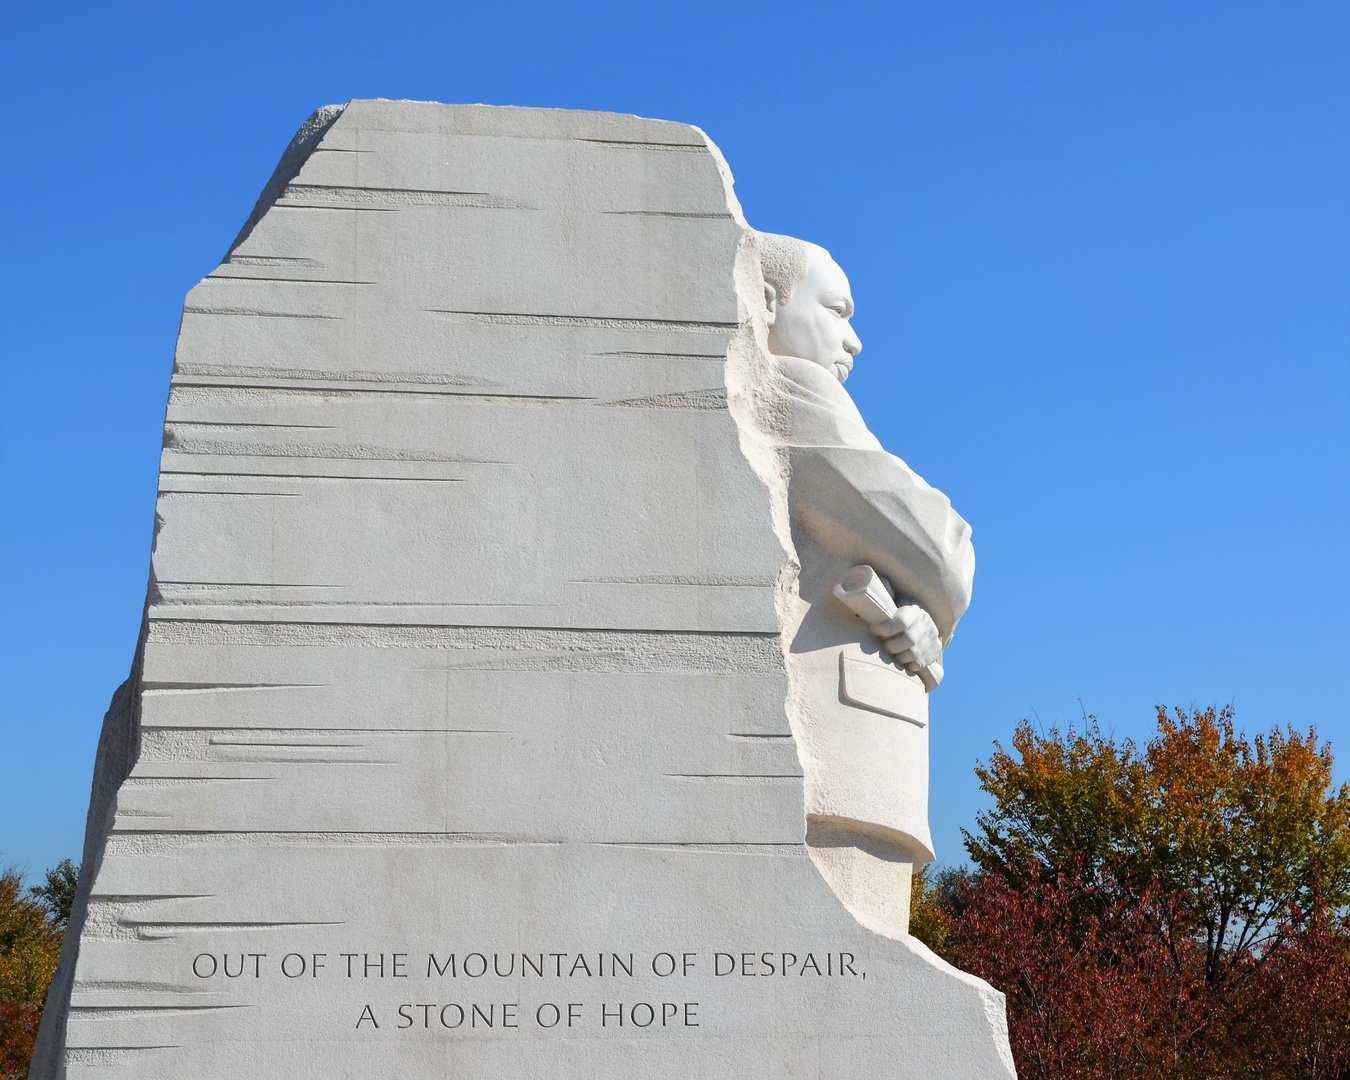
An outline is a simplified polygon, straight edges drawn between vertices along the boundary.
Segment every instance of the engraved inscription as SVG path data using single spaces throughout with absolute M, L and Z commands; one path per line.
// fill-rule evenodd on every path
M 362 988 L 350 999 L 348 1016 L 334 1019 L 351 1030 L 371 1032 L 513 1032 L 521 1030 L 680 1030 L 701 1028 L 708 1008 L 705 991 L 713 987 L 743 985 L 743 979 L 866 981 L 866 966 L 855 952 L 831 948 L 791 949 L 676 950 L 644 954 L 628 950 L 500 952 L 486 950 L 456 951 L 205 952 L 193 956 L 187 966 L 197 984 L 221 988 L 271 980 L 287 984 L 318 979 Z

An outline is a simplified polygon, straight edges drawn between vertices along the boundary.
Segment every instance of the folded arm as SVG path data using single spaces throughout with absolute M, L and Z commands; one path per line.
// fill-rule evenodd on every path
M 902 609 L 890 634 L 877 635 L 896 642 L 892 652 L 904 663 L 918 663 L 949 642 L 956 625 L 969 605 L 974 571 L 974 553 L 968 524 L 952 508 L 946 495 L 924 484 L 900 461 L 881 449 L 799 446 L 791 448 L 790 507 L 795 524 L 830 550 L 856 563 L 871 565 L 892 585 Z

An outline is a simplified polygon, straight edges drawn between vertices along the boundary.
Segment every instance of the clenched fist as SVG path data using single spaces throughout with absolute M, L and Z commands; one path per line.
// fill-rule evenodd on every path
M 911 672 L 917 674 L 942 657 L 942 647 L 938 630 L 929 614 L 916 603 L 897 599 L 897 614 L 888 621 L 873 628 L 873 632 L 883 642 L 883 647 Z

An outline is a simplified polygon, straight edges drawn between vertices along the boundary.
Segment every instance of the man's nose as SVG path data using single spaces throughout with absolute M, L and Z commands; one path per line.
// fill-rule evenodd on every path
M 843 349 L 851 356 L 856 356 L 861 352 L 862 344 L 859 338 L 850 325 L 846 330 L 846 335 L 843 342 Z

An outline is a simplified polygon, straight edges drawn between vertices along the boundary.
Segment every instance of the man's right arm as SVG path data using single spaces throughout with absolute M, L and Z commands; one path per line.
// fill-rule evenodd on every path
M 889 581 L 898 595 L 920 610 L 908 613 L 894 635 L 900 653 L 912 653 L 915 664 L 934 649 L 925 622 L 934 623 L 939 651 L 950 639 L 956 624 L 969 605 L 974 568 L 974 553 L 968 524 L 952 508 L 945 494 L 916 480 L 914 474 L 886 451 L 847 447 L 794 446 L 790 450 L 789 502 L 794 523 L 826 548 L 857 564 L 868 564 Z

